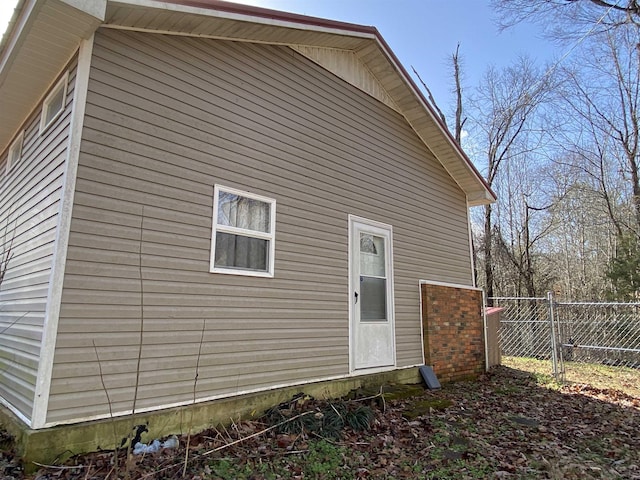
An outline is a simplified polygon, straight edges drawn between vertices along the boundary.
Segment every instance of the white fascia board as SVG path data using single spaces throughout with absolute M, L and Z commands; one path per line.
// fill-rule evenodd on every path
M 485 205 L 496 202 L 497 199 L 492 196 L 486 189 L 483 193 L 476 194 L 467 196 L 467 202 L 469 207 L 473 207 Z
M 128 6 L 136 6 L 148 8 L 160 9 L 184 13 L 188 13 L 239 21 L 256 23 L 281 27 L 319 32 L 370 39 L 376 38 L 375 34 L 344 29 L 328 27 L 270 18 L 254 15 L 221 11 L 214 8 L 197 7 L 156 0 L 119 0 L 113 1 L 109 0 L 109 4 Z M 239 3 L 238 7 L 243 6 Z

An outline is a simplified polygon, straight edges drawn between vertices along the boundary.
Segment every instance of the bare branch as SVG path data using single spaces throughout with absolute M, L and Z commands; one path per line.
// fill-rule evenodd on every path
M 412 66 L 412 70 L 419 80 L 427 93 L 428 99 L 431 105 L 436 111 L 439 115 L 440 119 L 445 126 L 447 125 L 445 116 L 439 107 L 433 96 L 431 91 L 414 67 Z

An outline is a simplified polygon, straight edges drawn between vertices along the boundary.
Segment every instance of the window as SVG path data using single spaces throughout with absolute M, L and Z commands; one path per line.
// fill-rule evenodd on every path
M 274 277 L 275 226 L 275 200 L 235 189 L 216 185 L 214 189 L 212 246 L 210 271 L 216 273 Z
M 6 164 L 6 173 L 16 165 L 18 164 L 22 157 L 22 150 L 24 138 L 24 132 L 21 132 L 19 136 L 14 140 L 9 149 Z
M 40 131 L 41 133 L 52 124 L 64 109 L 67 91 L 68 75 L 67 72 L 60 80 L 44 100 L 40 125 Z

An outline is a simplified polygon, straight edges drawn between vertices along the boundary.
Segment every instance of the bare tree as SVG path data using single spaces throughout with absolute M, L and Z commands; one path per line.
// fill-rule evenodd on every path
M 451 56 L 452 75 L 455 87 L 454 86 L 455 102 L 456 106 L 455 113 L 455 122 L 453 128 L 453 134 L 455 139 L 459 145 L 461 144 L 462 132 L 465 123 L 467 119 L 463 115 L 462 77 L 462 73 L 460 53 L 460 43 L 458 43 L 455 51 Z M 433 95 L 431 91 L 414 67 L 411 67 L 414 73 L 426 91 L 428 100 L 432 107 L 434 108 L 443 124 L 449 128 L 446 117 Z
M 637 46 L 640 41 L 640 31 L 632 28 L 602 35 L 602 41 L 588 45 L 588 53 L 577 65 L 564 69 L 566 85 L 563 101 L 567 107 L 566 116 L 573 119 L 572 128 L 561 141 L 569 154 L 565 156 L 578 168 L 597 182 L 599 191 L 618 236 L 629 230 L 640 236 L 640 59 Z
M 545 253 L 539 246 L 553 228 L 549 212 L 553 199 L 547 190 L 548 179 L 544 161 L 538 158 L 537 153 L 521 155 L 505 163 L 495 185 L 500 194 L 500 199 L 496 209 L 494 233 L 495 267 L 500 270 L 496 276 L 496 289 L 499 295 L 536 297 L 550 287 L 554 271 L 545 265 Z
M 487 182 L 492 187 L 496 182 L 504 164 L 517 158 L 526 155 L 540 147 L 540 128 L 535 122 L 535 115 L 549 95 L 550 85 L 549 76 L 536 67 L 531 60 L 522 57 L 517 63 L 502 70 L 492 68 L 488 70 L 473 102 L 474 114 L 474 139 L 480 143 L 479 147 L 484 153 Z M 488 297 L 494 296 L 495 278 L 494 251 L 497 246 L 494 219 L 494 207 L 487 204 L 484 208 L 483 248 L 484 276 L 485 289 Z
M 542 241 L 541 247 L 547 253 L 547 260 L 556 273 L 554 288 L 558 295 L 577 300 L 594 300 L 603 298 L 609 285 L 606 275 L 607 266 L 613 256 L 616 236 L 615 228 L 610 220 L 605 199 L 601 196 L 599 180 L 580 167 L 585 161 L 579 157 L 574 158 L 570 156 L 558 159 L 548 166 L 549 171 L 547 178 L 553 183 L 551 197 L 553 204 L 549 211 L 552 229 Z
M 463 100 L 462 77 L 460 50 L 460 43 L 458 43 L 455 52 L 452 54 L 451 59 L 453 72 L 453 76 L 455 87 L 454 91 L 456 103 L 455 113 L 454 136 L 455 140 L 460 144 L 462 139 L 462 132 L 467 119 L 465 116 L 463 119 Z
M 492 0 L 491 4 L 498 13 L 498 23 L 501 28 L 507 28 L 524 21 L 534 21 L 543 26 L 547 35 L 552 38 L 563 40 L 570 38 L 582 37 L 589 34 L 612 30 L 630 25 L 640 26 L 640 2 L 636 0 Z

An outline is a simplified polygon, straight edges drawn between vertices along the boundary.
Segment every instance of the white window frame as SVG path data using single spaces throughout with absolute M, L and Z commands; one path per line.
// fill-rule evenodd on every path
M 274 278 L 275 252 L 275 240 L 276 200 L 268 197 L 237 189 L 216 184 L 214 188 L 213 211 L 212 234 L 210 261 L 210 272 L 235 275 Z M 217 232 L 239 235 L 266 240 L 268 241 L 268 253 L 267 270 L 255 270 L 224 267 L 215 267 L 216 236 Z M 270 205 L 270 229 L 269 233 L 218 224 L 218 209 L 219 197 L 221 192 L 229 193 L 266 203 Z
M 12 168 L 19 163 L 22 158 L 22 152 L 24 140 L 24 131 L 22 131 L 16 138 L 12 143 L 8 150 L 8 154 L 6 162 L 6 174 L 8 174 Z
M 66 103 L 68 83 L 68 72 L 66 72 L 49 93 L 43 102 L 40 125 L 40 135 L 50 126 L 55 122 L 65 109 Z M 51 118 L 48 122 L 46 120 L 49 115 L 52 99 L 60 93 L 62 90 L 62 98 L 61 107 Z

